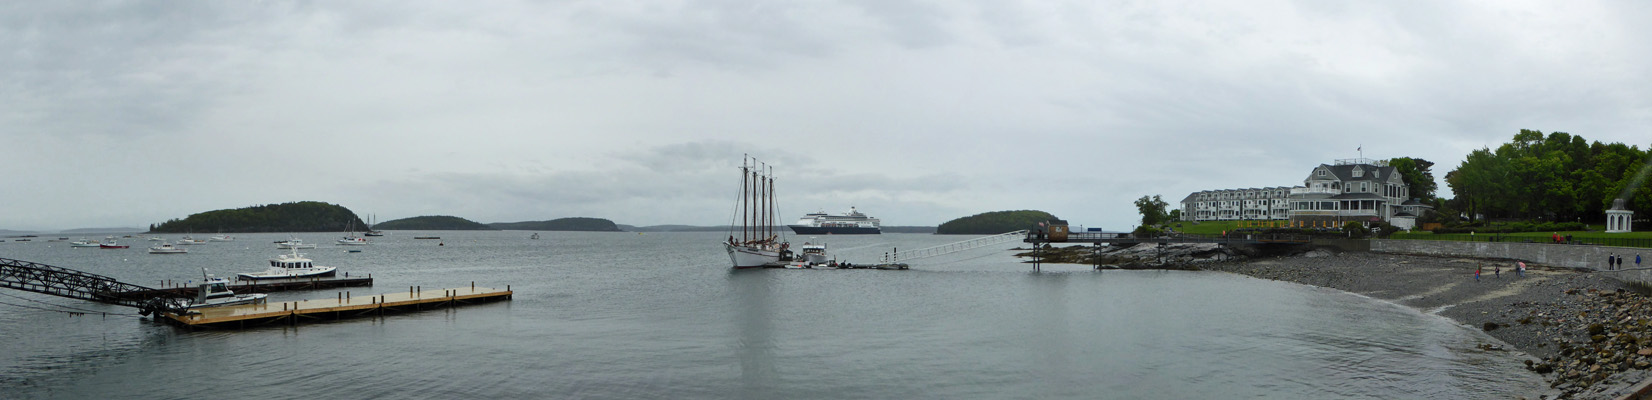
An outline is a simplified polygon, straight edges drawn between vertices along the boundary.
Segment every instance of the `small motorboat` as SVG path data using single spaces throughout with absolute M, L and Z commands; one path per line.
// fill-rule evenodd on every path
M 433 239 L 431 240 L 437 239 L 441 239 L 440 237 L 436 236 L 417 236 L 413 238 L 416 239 Z
M 539 233 L 536 232 L 536 233 L 531 234 L 530 239 L 536 240 L 541 238 L 540 237 Z
M 77 241 L 70 242 L 70 247 L 82 247 L 86 248 L 93 247 L 100 247 L 101 242 L 93 240 L 86 239 L 82 239 Z
M 209 242 L 205 240 L 196 239 L 190 236 L 186 236 L 178 240 L 177 245 L 201 245 Z
M 828 258 L 826 254 L 827 245 L 823 243 L 821 244 L 814 244 L 806 242 L 800 247 L 803 262 L 807 265 L 824 265 L 828 263 Z
M 126 249 L 131 247 L 128 245 L 122 245 L 118 244 L 115 240 L 110 239 L 105 243 L 101 243 L 98 248 L 107 249 Z
M 238 280 L 250 281 L 276 279 L 330 277 L 336 274 L 336 267 L 314 265 L 312 260 L 297 252 L 296 247 L 291 254 L 284 254 L 269 260 L 269 267 L 264 271 L 256 273 L 241 273 L 236 275 Z
M 338 245 L 367 245 L 371 243 L 368 240 L 362 237 L 347 236 L 343 238 L 336 241 Z
M 215 277 L 207 273 L 203 267 L 204 282 L 199 285 L 197 294 L 188 307 L 189 309 L 208 307 L 264 303 L 268 295 L 260 293 L 256 294 L 235 294 L 229 287 L 229 280 Z
M 208 239 L 208 241 L 219 242 L 227 242 L 235 240 L 233 236 L 223 235 L 216 235 L 218 236 L 213 236 Z
M 153 236 L 146 239 L 149 241 L 165 241 L 165 239 L 161 237 L 157 236 Z
M 317 248 L 315 244 L 304 244 L 301 239 L 291 238 L 289 240 L 276 242 L 278 249 L 312 249 Z
M 188 253 L 187 249 L 174 246 L 171 244 L 163 243 L 157 246 L 153 246 L 149 248 L 148 253 L 153 254 L 186 254 Z

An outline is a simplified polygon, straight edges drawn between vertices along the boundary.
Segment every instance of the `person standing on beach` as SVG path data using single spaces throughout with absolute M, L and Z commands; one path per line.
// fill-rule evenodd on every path
M 1641 262 L 1641 256 L 1638 252 L 1635 257 L 1635 266 L 1637 269 L 1640 268 Z
M 1500 278 L 1500 264 L 1496 265 L 1494 265 L 1494 277 L 1499 278 Z
M 1517 262 L 1516 271 L 1518 277 L 1522 277 L 1524 276 L 1525 264 L 1522 262 Z
M 1616 253 L 1609 253 L 1608 264 L 1607 263 L 1608 269 L 1608 271 L 1612 269 L 1616 259 L 1615 254 Z
M 1480 264 L 1477 263 L 1476 270 L 1474 274 L 1474 278 L 1476 282 L 1480 282 L 1481 272 L 1482 270 Z

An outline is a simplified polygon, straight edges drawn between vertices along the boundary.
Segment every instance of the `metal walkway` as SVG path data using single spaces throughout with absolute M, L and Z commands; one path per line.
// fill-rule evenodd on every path
M 982 237 L 901 253 L 896 251 L 888 262 L 902 262 L 911 260 L 927 258 L 960 252 L 1012 241 L 1023 238 L 1028 234 L 1028 230 L 1022 230 L 995 235 Z
M 181 314 L 185 310 L 187 299 L 178 296 L 158 295 L 154 297 L 134 298 L 118 295 L 125 292 L 144 291 L 155 292 L 154 289 L 120 282 L 112 278 L 33 262 L 0 258 L 0 287 L 97 302 L 139 308 L 141 316 L 156 312 L 166 312 Z
M 1144 243 L 1207 243 L 1230 244 L 1305 244 L 1313 242 L 1314 237 L 1303 235 L 1265 234 L 1236 234 L 1220 235 L 1178 234 L 1150 237 L 1138 237 L 1133 234 L 1125 233 L 1075 232 L 1068 234 L 1065 240 L 1053 240 L 1028 232 L 1023 241 L 1037 245 L 1047 243 L 1063 243 L 1118 244 L 1122 245 Z

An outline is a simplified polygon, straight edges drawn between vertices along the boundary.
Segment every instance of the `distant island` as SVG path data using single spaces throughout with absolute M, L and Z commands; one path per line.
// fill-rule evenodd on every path
M 1027 229 L 1039 223 L 1057 219 L 1054 215 L 1042 211 L 1030 210 L 1020 210 L 1018 211 L 1001 211 L 984 213 L 955 219 L 942 224 L 937 228 L 936 233 L 941 234 L 975 234 L 984 235 L 997 234 Z
M 499 230 L 486 224 L 485 224 L 454 216 L 420 216 L 381 222 L 372 227 L 377 230 Z
M 219 233 L 294 232 L 343 232 L 351 229 L 366 230 L 367 226 L 357 215 L 348 209 L 338 205 L 314 201 L 305 201 L 203 212 L 191 215 L 183 219 L 174 219 L 158 224 L 150 224 L 149 233 Z
M 610 220 L 598 218 L 578 217 L 571 217 L 544 221 L 529 221 L 505 223 L 501 222 L 488 224 L 491 228 L 505 230 L 567 231 L 584 231 L 619 232 L 623 231 L 615 223 Z

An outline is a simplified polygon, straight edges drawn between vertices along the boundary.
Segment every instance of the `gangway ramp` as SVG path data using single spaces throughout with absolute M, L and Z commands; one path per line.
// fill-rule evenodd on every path
M 109 277 L 26 261 L 0 258 L 0 287 L 77 299 L 138 308 L 143 316 L 158 312 L 181 313 L 185 311 L 187 300 L 181 296 L 159 293 L 153 296 L 134 297 L 121 294 L 140 291 L 157 292 L 150 288 L 121 282 Z
M 900 262 L 946 255 L 1003 243 L 1022 240 L 1027 234 L 1027 229 L 995 235 L 981 237 L 905 252 L 894 252 L 891 262 Z

